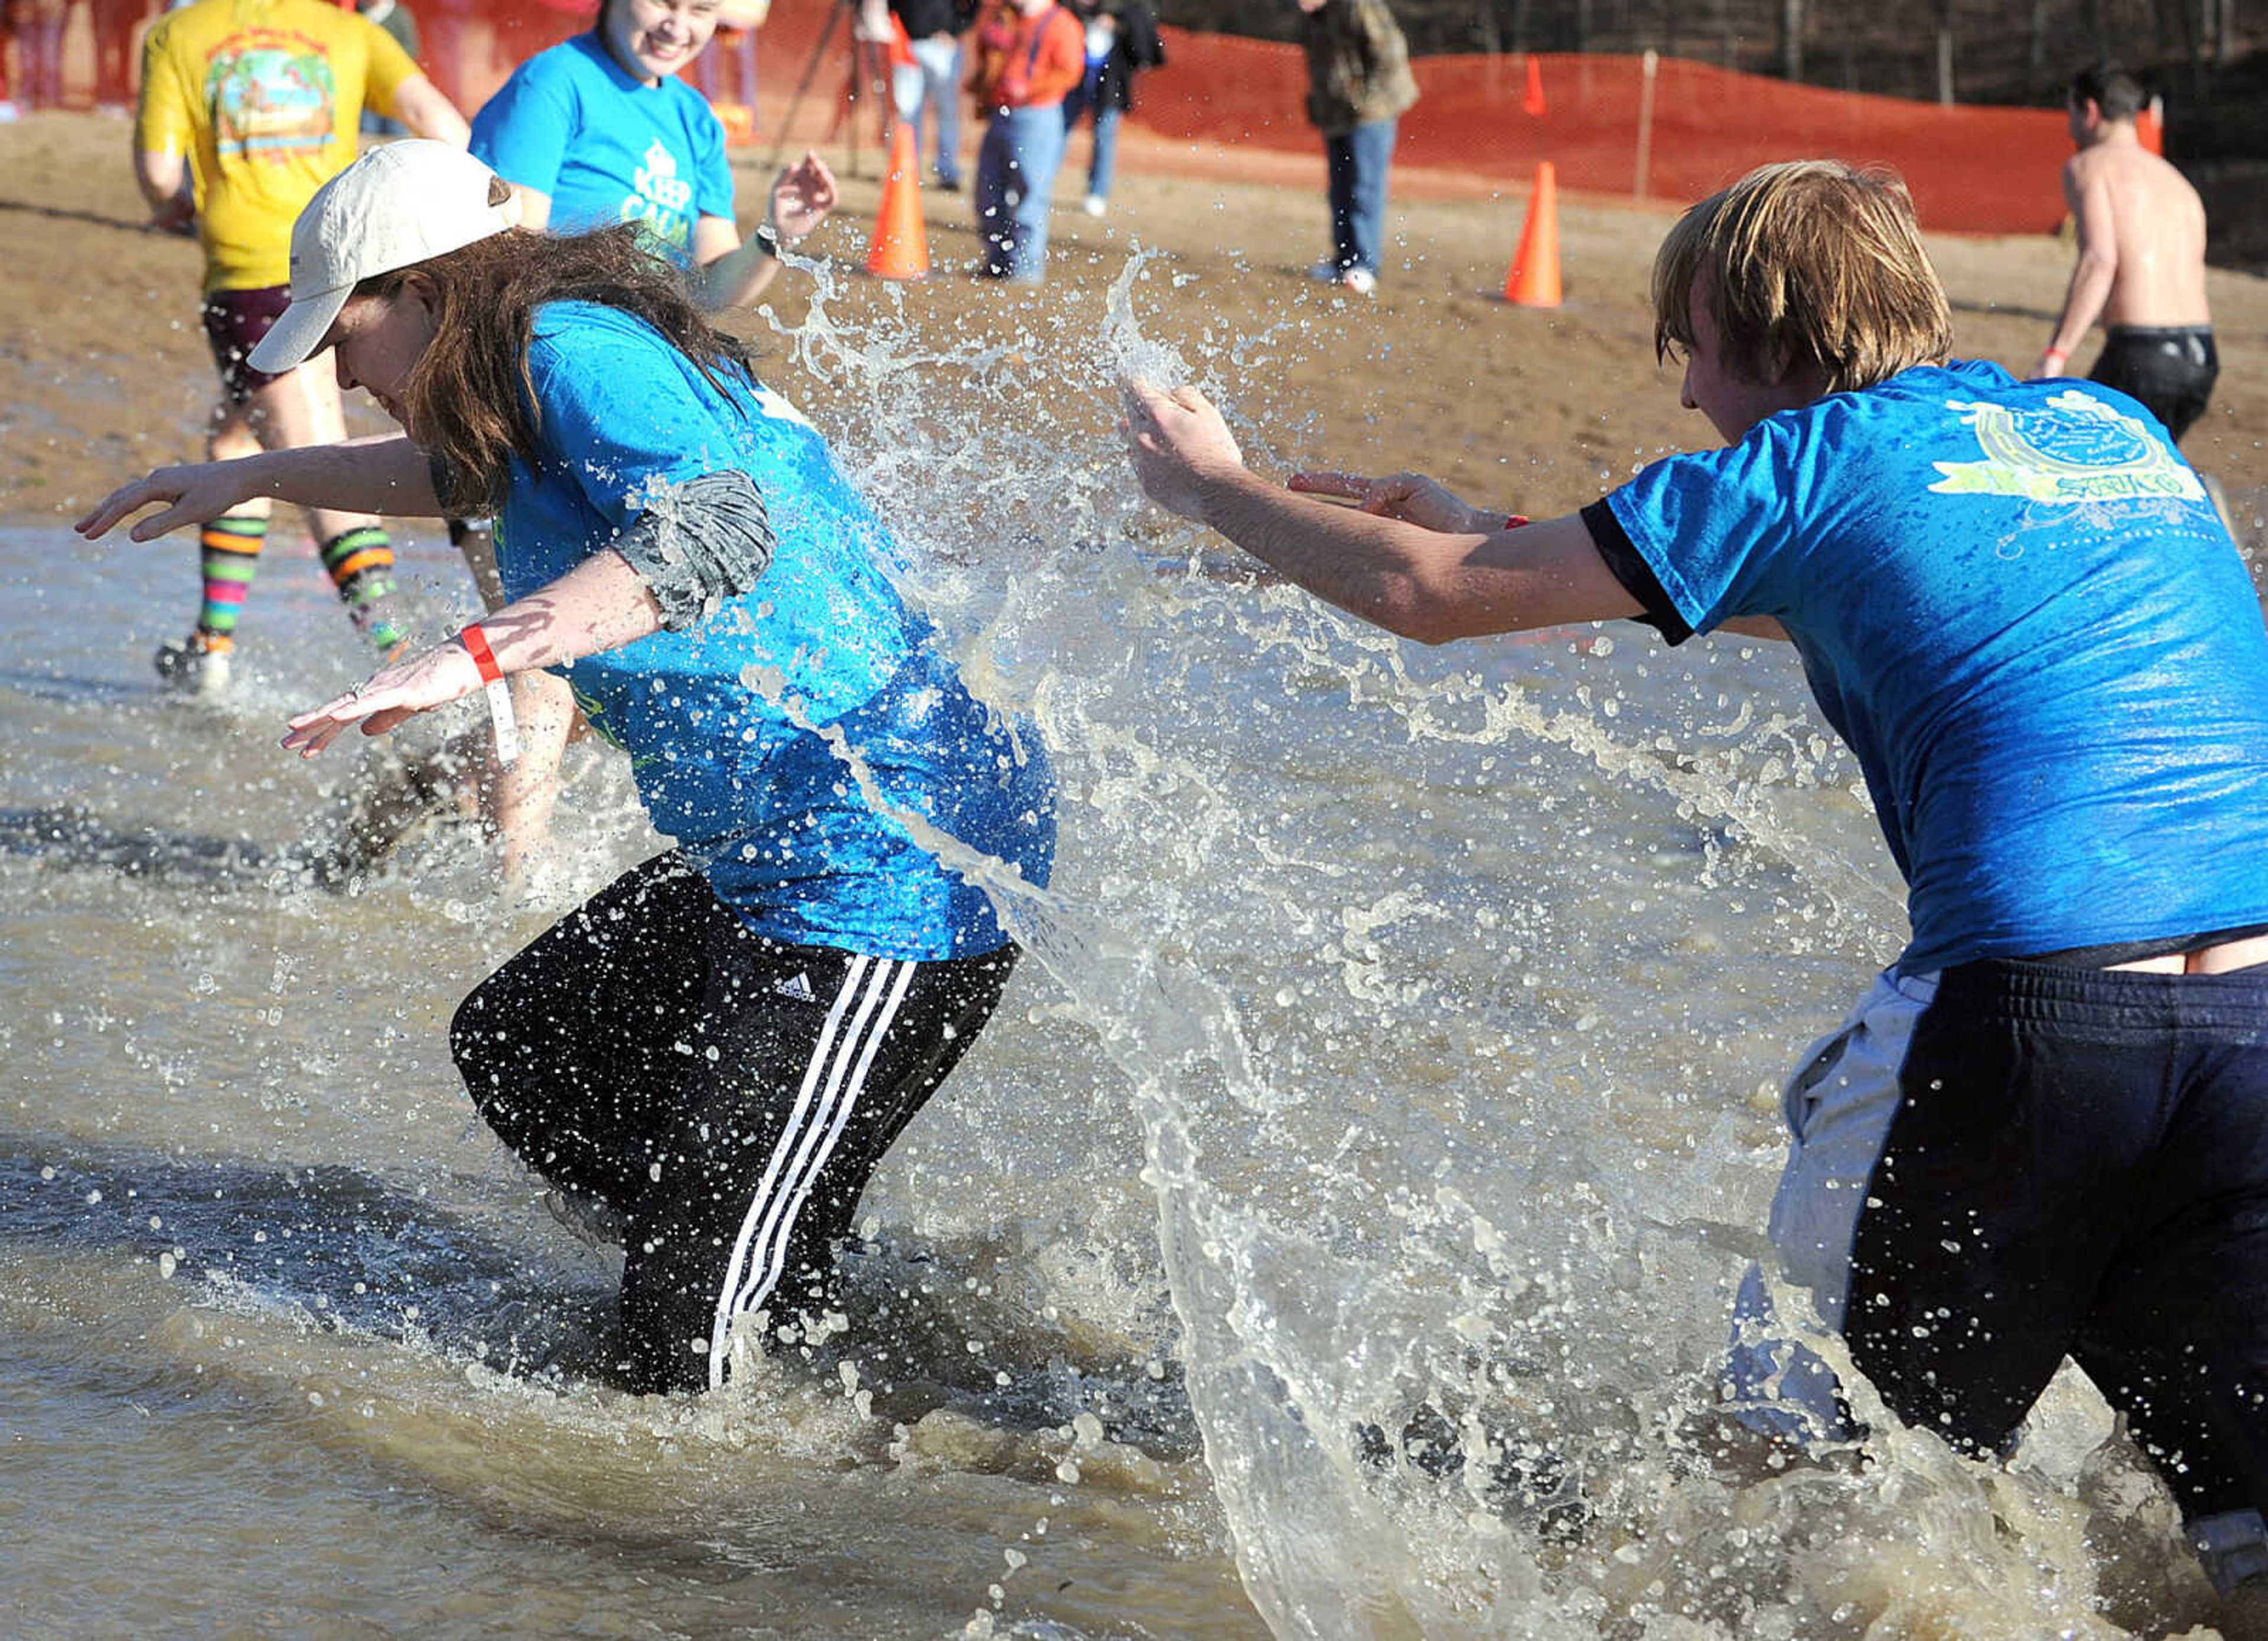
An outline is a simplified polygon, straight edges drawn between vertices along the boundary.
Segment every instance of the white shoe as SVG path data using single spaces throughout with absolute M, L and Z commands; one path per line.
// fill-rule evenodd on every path
M 1339 283 L 1345 288 L 1358 294 L 1368 296 L 1374 293 L 1377 284 L 1376 275 L 1367 270 L 1358 268 L 1347 269 L 1340 277 Z
M 1308 278 L 1322 283 L 1337 283 L 1341 277 L 1342 270 L 1335 261 L 1324 260 L 1311 265 L 1307 271 Z
M 11 99 L 0 98 L 0 123 L 13 122 L 20 118 L 21 110 L 19 105 Z
M 181 693 L 196 696 L 215 696 L 227 690 L 232 673 L 232 658 L 229 652 L 207 651 L 192 639 L 178 644 L 160 644 L 153 661 L 161 681 Z
M 1084 210 L 1088 216 L 1098 218 L 1106 215 L 1108 208 L 1106 199 L 1099 195 L 1089 194 L 1084 200 Z

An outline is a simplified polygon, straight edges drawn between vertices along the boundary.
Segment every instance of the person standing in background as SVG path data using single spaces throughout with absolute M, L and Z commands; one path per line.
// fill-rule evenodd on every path
M 1303 38 L 1310 78 L 1307 113 L 1323 137 L 1327 158 L 1333 252 L 1309 269 L 1313 278 L 1337 283 L 1362 295 L 1374 291 L 1381 266 L 1389 167 L 1400 116 L 1419 96 L 1409 64 L 1406 41 L 1384 0 L 1296 0 L 1304 16 Z
M 980 149 L 975 201 L 976 224 L 983 251 L 979 276 L 1036 284 L 1043 275 L 1051 192 L 1065 147 L 1062 104 L 1086 70 L 1085 33 L 1074 13 L 1056 0 L 993 0 L 976 29 L 971 91 L 990 122 Z
M 924 108 L 932 114 L 933 169 L 939 188 L 950 194 L 961 191 L 959 97 L 962 57 L 961 36 L 970 27 L 975 17 L 974 0 L 891 0 L 890 8 L 906 33 L 911 61 L 894 68 L 892 88 L 896 117 L 913 125 L 918 151 Z
M 1096 0 L 1094 4 L 1079 7 L 1086 26 L 1086 74 L 1064 103 L 1066 136 L 1089 110 L 1093 112 L 1093 140 L 1084 209 L 1090 217 L 1105 215 L 1113 180 L 1119 121 L 1133 107 L 1132 84 L 1138 72 L 1166 63 L 1164 47 L 1151 11 L 1138 0 L 1115 5 L 1111 0 Z
M 136 31 L 155 11 L 154 0 L 92 0 L 91 16 L 95 56 L 95 100 L 99 111 L 121 117 L 128 114 L 133 92 L 130 73 Z
M 61 107 L 63 102 L 63 47 L 68 12 L 68 0 L 12 0 L 11 13 L 18 45 L 18 63 L 24 107 L 33 111 Z
M 206 258 L 202 319 L 222 383 L 207 442 L 214 460 L 341 440 L 345 431 L 338 387 L 328 359 L 272 375 L 252 367 L 247 356 L 288 305 L 292 222 L 318 188 L 357 158 L 359 117 L 365 100 L 420 135 L 463 147 L 469 133 L 464 119 L 384 30 L 328 0 L 196 0 L 160 20 L 145 38 L 141 97 L 133 143 L 136 176 L 158 227 L 179 228 L 193 214 Z M 268 533 L 269 504 L 262 498 L 207 523 L 202 535 L 202 605 L 188 639 L 159 648 L 156 659 L 161 679 L 196 694 L 225 688 L 235 648 L 236 626 Z M 320 508 L 310 513 L 323 563 L 355 626 L 382 656 L 406 637 L 395 608 L 392 541 L 374 515 Z
M 2135 77 L 2107 63 L 2082 70 L 2071 83 L 2066 108 L 2077 152 L 2063 169 L 2062 189 L 2077 228 L 2078 259 L 2054 335 L 2036 367 L 2035 377 L 2065 376 L 2069 358 L 2100 316 L 2107 337 L 2088 379 L 2126 394 L 2146 406 L 2179 439 L 2204 412 L 2219 372 L 2205 281 L 2205 217 L 2200 196 L 2176 168 L 2140 144 L 2135 123 L 2146 101 Z

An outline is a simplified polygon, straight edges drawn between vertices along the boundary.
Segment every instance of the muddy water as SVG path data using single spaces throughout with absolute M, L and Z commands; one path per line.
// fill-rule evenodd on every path
M 906 541 L 906 578 L 983 694 L 1035 714 L 1064 779 L 1064 851 L 1051 895 L 1000 894 L 1032 953 L 999 1017 L 869 1190 L 841 1325 L 702 1400 L 637 1401 L 604 1383 L 615 1256 L 572 1237 L 472 1116 L 445 1050 L 448 1013 L 488 968 L 659 841 L 607 754 L 579 753 L 560 825 L 572 860 L 503 889 L 468 829 L 433 820 L 380 853 L 341 849 L 357 796 L 391 777 L 392 751 L 298 764 L 273 749 L 281 718 L 361 666 L 313 559 L 278 545 L 253 593 L 238 686 L 217 707 L 160 697 L 146 656 L 188 621 L 195 585 L 187 545 L 77 547 L 53 527 L 0 530 L 11 596 L 0 612 L 0 1396 L 8 1584 L 20 1632 L 940 1636 L 2159 1634 L 2200 1610 L 2163 1493 L 2115 1446 L 2091 1392 L 2061 1381 L 2011 1468 L 1963 1465 L 1921 1438 L 1878 1442 L 1873 1464 L 1742 1469 L 1710 1432 L 1711 1371 L 1778 1164 L 1776 1079 L 1902 938 L 1896 887 L 1846 760 L 1808 710 L 1790 656 L 1733 642 L 1668 649 L 1631 627 L 1425 651 L 1357 629 L 1142 510 L 1094 435 L 1108 372 L 1147 359 L 1134 314 L 1174 291 L 1133 279 L 1071 369 L 1041 381 L 1015 353 L 814 320 L 776 345 L 780 385 L 816 371 L 861 412 L 828 428 Z M 437 629 L 471 603 L 443 549 L 413 541 L 405 561 Z

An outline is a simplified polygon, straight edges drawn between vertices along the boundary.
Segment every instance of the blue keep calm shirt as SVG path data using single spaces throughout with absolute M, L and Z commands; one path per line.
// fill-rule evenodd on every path
M 700 94 L 673 75 L 650 87 L 616 63 L 594 33 L 578 35 L 526 61 L 482 108 L 472 122 L 471 152 L 506 180 L 543 193 L 550 198 L 549 231 L 567 234 L 630 221 L 644 224 L 653 246 L 685 266 L 691 262 L 693 228 L 701 216 L 733 217 L 733 181 L 726 161 L 724 129 Z
M 1035 732 L 977 703 L 886 574 L 895 548 L 809 424 L 778 394 L 737 382 L 720 394 L 680 350 L 637 319 L 594 304 L 554 303 L 539 309 L 528 358 L 541 447 L 534 465 L 513 460 L 497 546 L 506 594 L 518 600 L 605 548 L 666 487 L 719 469 L 746 471 L 765 497 L 777 548 L 759 583 L 687 633 L 660 632 L 564 669 L 590 723 L 630 752 L 635 781 L 655 824 L 701 863 L 716 893 L 756 931 L 790 943 L 835 946 L 908 961 L 981 954 L 1006 942 L 984 894 L 918 842 L 894 809 L 1044 886 L 1055 842 L 1053 777 Z M 884 799 L 870 803 L 861 776 Z
M 1920 972 L 1979 957 L 2032 955 L 2268 924 L 2268 640 L 2250 575 L 2198 479 L 2145 408 L 2116 391 L 2070 379 L 2019 384 L 1996 365 L 1955 361 L 1769 417 L 1734 447 L 1659 461 L 1586 514 L 1604 555 L 1674 642 L 1740 615 L 1777 618 L 1793 638 L 1821 710 L 1857 754 L 1888 843 L 1908 882 L 1912 938 L 1901 967 Z

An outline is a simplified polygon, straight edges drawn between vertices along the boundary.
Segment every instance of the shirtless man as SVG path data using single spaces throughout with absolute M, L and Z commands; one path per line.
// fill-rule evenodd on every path
M 2089 379 L 2125 393 L 2147 407 L 2178 440 L 2204 411 L 2219 369 L 2205 285 L 2205 216 L 2198 195 L 2175 167 L 2141 146 L 2135 124 L 2146 99 L 2135 78 L 2114 66 L 2102 63 L 2074 76 L 2068 95 L 2069 125 L 2078 151 L 2061 173 L 2064 194 L 2078 228 L 2079 257 L 2057 328 L 2034 373 L 2036 377 L 2065 376 L 2070 355 L 2100 317 L 2108 335 Z

